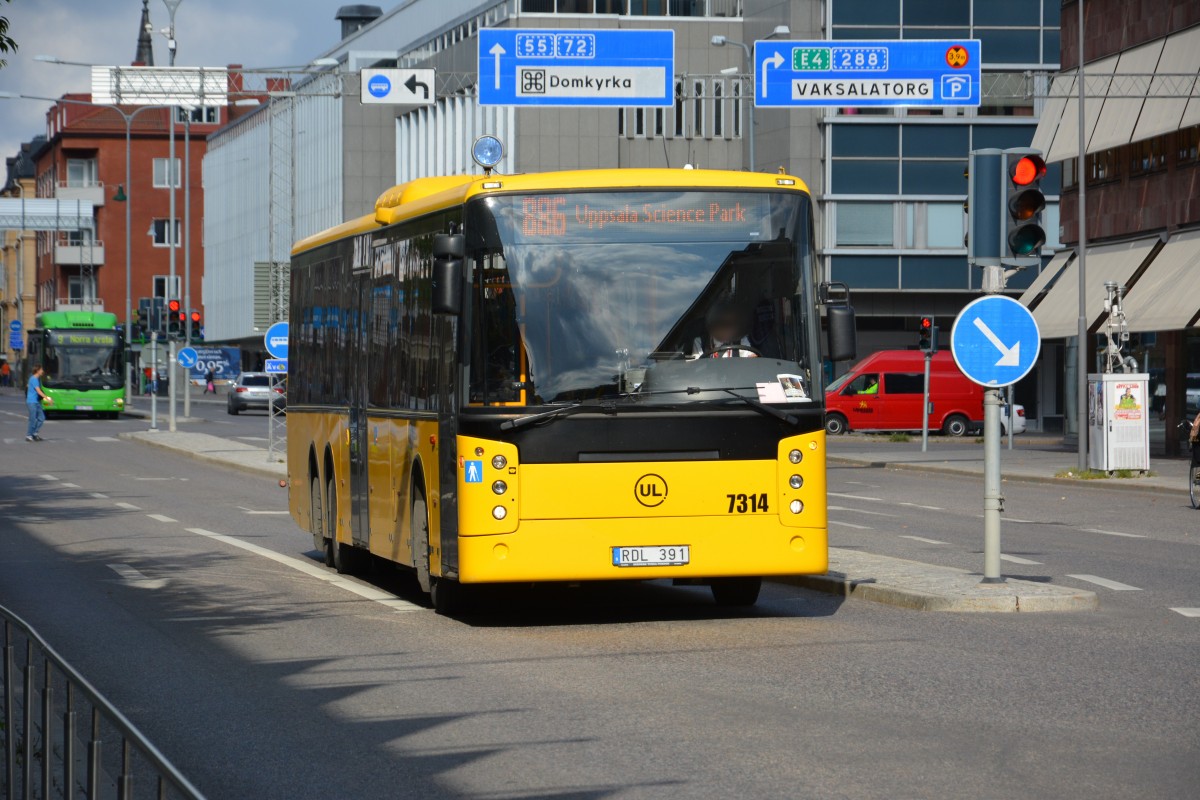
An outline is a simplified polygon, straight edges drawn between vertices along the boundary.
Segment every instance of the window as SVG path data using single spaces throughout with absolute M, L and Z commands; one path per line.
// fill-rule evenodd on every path
M 878 394 L 879 384 L 879 373 L 863 373 L 854 378 L 842 393 L 844 396 L 863 395 L 873 395 Z
M 831 178 L 832 192 L 842 194 L 895 194 L 899 193 L 898 164 L 895 160 L 860 160 L 834 159 L 831 170 Z
M 885 393 L 893 395 L 900 394 L 924 394 L 924 373 L 886 373 L 883 380 Z
M 1119 178 L 1119 172 L 1118 149 L 1113 149 L 1089 155 L 1086 160 L 1087 176 L 1089 183 L 1115 180 Z
M 832 157 L 899 157 L 899 125 L 847 125 L 833 126 L 832 149 Z
M 845 283 L 853 289 L 899 289 L 899 281 L 898 258 L 894 256 L 851 256 L 832 256 L 831 261 L 831 280 Z
M 905 158 L 961 158 L 970 148 L 968 142 L 968 126 L 959 124 L 951 125 L 904 125 L 903 130 L 903 153 Z
M 176 107 L 176 118 L 177 122 L 182 123 L 190 120 L 191 123 L 210 124 L 216 124 L 219 120 L 219 108 L 208 106 L 188 109 L 180 107 Z
M 1188 164 L 1200 161 L 1200 126 L 1195 126 L 1181 130 L 1176 133 L 1176 156 L 1178 164 Z
M 714 105 L 713 116 L 713 137 L 723 137 L 725 134 L 724 113 L 723 82 L 719 80 L 713 81 L 713 101 Z
M 893 222 L 893 206 L 889 203 L 857 203 L 843 202 L 836 205 L 836 231 L 835 236 L 836 246 L 843 247 L 868 246 L 881 246 L 890 247 L 894 245 Z
M 926 209 L 927 231 L 927 248 L 932 249 L 952 248 L 961 249 L 963 245 L 965 215 L 961 203 L 928 203 Z
M 645 129 L 645 109 L 640 107 L 635 109 L 634 116 L 635 120 L 634 131 L 634 135 L 638 137 L 644 137 L 646 132 Z
M 741 127 L 742 104 L 741 97 L 742 88 L 740 80 L 736 80 L 732 85 L 733 104 L 732 105 L 732 134 L 734 138 L 740 138 L 742 134 Z
M 172 159 L 162 158 L 154 158 L 153 163 L 153 187 L 158 188 L 168 188 L 172 185 L 177 188 L 181 185 L 180 180 L 180 159 L 174 158 L 172 168 L 168 169 L 168 163 Z
M 966 161 L 907 161 L 903 162 L 902 172 L 903 190 L 904 194 L 941 195 L 966 195 L 967 181 L 964 177 Z
M 674 120 L 674 135 L 680 137 L 684 136 L 685 124 L 684 120 L 685 106 L 683 95 L 683 87 L 682 82 L 676 80 L 675 87 Z
M 174 226 L 169 225 L 169 220 L 165 219 L 154 219 L 152 223 L 151 232 L 153 239 L 153 245 L 157 247 L 179 246 L 180 222 L 177 218 L 174 221 Z M 170 230 L 173 226 L 173 237 Z M 169 241 L 169 237 L 172 237 L 172 241 Z
M 97 172 L 97 163 L 95 159 L 68 158 L 67 163 L 67 186 L 72 188 L 87 187 L 98 185 Z
M 181 278 L 177 274 L 173 279 L 168 275 L 157 275 L 153 277 L 153 289 L 155 298 L 167 299 L 180 298 L 180 285 Z
M 694 137 L 699 138 L 704 137 L 704 119 L 705 115 L 704 110 L 704 81 L 695 81 L 693 85 L 693 95 L 694 99 L 693 104 L 694 109 L 693 114 L 693 123 L 694 127 L 693 132 Z
M 1130 175 L 1142 174 L 1164 169 L 1166 164 L 1167 136 L 1159 136 L 1135 142 L 1130 147 Z

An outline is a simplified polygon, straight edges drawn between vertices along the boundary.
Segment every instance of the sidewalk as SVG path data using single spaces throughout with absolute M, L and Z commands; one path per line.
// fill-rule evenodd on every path
M 923 611 L 987 612 L 1078 611 L 1096 609 L 1098 602 L 1095 593 L 1057 585 L 1010 579 L 1000 584 L 981 585 L 979 573 L 838 548 L 830 548 L 830 571 L 825 575 L 791 576 L 773 581 L 852 598 Z M 119 434 L 123 439 L 180 453 L 201 461 L 284 482 L 288 476 L 283 452 L 270 461 L 265 448 L 208 434 L 159 430 Z M 953 449 L 931 450 L 927 459 L 910 459 L 908 467 L 933 470 L 949 463 L 955 472 L 973 472 L 974 451 L 964 443 L 954 442 Z M 863 440 L 864 452 L 860 456 L 844 455 L 831 459 L 851 463 L 875 463 L 885 453 L 884 462 L 906 459 L 909 446 Z M 1046 454 L 1043 465 L 1033 456 L 1032 466 L 1044 471 L 1063 461 L 1064 453 Z M 845 441 L 835 440 L 845 450 L 845 443 L 858 444 L 848 436 Z M 884 447 L 907 449 L 885 452 Z M 983 469 L 980 455 L 978 471 Z
M 1001 451 L 1001 473 L 1004 480 L 1051 483 L 1107 489 L 1186 493 L 1190 459 L 1152 458 L 1150 464 L 1151 475 L 1146 477 L 1112 478 L 1089 480 L 1057 476 L 1066 471 L 1077 473 L 1078 458 L 1075 449 L 1065 447 L 1060 439 L 1026 434 L 1015 437 L 1014 450 L 1008 450 L 1006 438 Z M 983 445 L 972 438 L 948 439 L 938 436 L 930 436 L 928 452 L 922 453 L 919 435 L 910 442 L 891 442 L 885 436 L 850 435 L 828 438 L 829 463 L 968 475 L 983 476 Z

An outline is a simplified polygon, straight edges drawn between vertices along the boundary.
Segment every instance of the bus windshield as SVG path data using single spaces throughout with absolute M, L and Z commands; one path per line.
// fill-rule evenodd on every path
M 109 331 L 82 331 L 48 331 L 44 363 L 47 388 L 76 389 L 115 389 L 123 386 L 121 351 L 118 333 Z
M 798 192 L 628 191 L 488 196 L 467 209 L 467 244 L 472 263 L 470 330 L 470 403 L 539 406 L 616 397 L 674 403 L 730 399 L 730 393 L 767 402 L 801 402 L 813 399 L 811 329 L 805 282 L 812 269 L 811 212 L 807 196 Z

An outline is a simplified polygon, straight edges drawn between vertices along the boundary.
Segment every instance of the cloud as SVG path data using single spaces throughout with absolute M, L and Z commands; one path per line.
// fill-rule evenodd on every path
M 68 92 L 89 92 L 90 77 L 87 68 L 49 64 L 33 60 L 36 55 L 44 54 L 83 63 L 126 65 L 134 59 L 142 0 L 18 0 L 0 6 L 0 13 L 10 19 L 10 32 L 20 49 L 7 55 L 8 66 L 0 70 L 0 91 L 54 98 Z M 177 66 L 223 66 L 236 62 L 250 67 L 304 64 L 337 42 L 339 27 L 333 16 L 338 5 L 325 0 L 184 0 L 176 12 Z M 26 100 L 0 100 L 0 158 L 14 155 L 22 142 L 44 132 L 48 103 Z M 150 0 L 156 66 L 168 63 L 166 39 L 158 32 L 167 25 L 169 16 L 162 0 Z

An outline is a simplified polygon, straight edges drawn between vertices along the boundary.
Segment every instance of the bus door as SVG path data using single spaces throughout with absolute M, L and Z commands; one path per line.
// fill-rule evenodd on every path
M 368 352 L 370 313 L 370 283 L 365 277 L 357 281 L 356 295 L 353 299 L 356 305 L 351 318 L 352 354 L 349 366 L 349 419 L 348 424 L 352 543 L 358 546 L 366 548 L 369 543 L 369 521 L 370 517 L 368 456 L 369 452 L 369 426 L 367 415 L 369 394 L 368 385 Z

